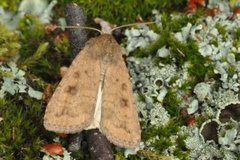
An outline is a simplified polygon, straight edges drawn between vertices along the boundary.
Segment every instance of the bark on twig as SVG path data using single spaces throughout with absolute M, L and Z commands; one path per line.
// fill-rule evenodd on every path
M 90 157 L 91 160 L 113 160 L 113 153 L 111 145 L 105 136 L 97 129 L 86 130 L 86 137 L 88 145 Z
M 75 151 L 79 150 L 81 145 L 81 141 L 83 140 L 83 137 L 85 137 L 88 145 L 88 149 L 90 156 L 91 160 L 113 160 L 113 153 L 110 142 L 107 139 L 98 129 L 92 129 L 86 131 L 84 136 L 82 136 L 82 133 L 75 134 L 69 135 L 69 145 L 68 149 L 71 151 Z M 87 35 L 87 31 L 82 29 L 68 29 L 69 33 L 69 37 L 71 52 L 74 58 L 84 46 L 87 40 L 88 40 Z M 67 25 L 78 25 L 85 26 L 86 18 L 84 14 L 83 9 L 81 8 L 75 4 L 68 4 L 66 7 L 66 15 Z
M 67 29 L 69 33 L 69 38 L 70 44 L 71 54 L 75 57 L 84 46 L 86 42 L 88 39 L 88 35 L 86 30 L 82 29 L 78 28 L 80 29 Z M 73 3 L 71 3 L 66 5 L 66 17 L 67 25 L 72 26 L 85 26 L 86 21 L 87 19 L 82 8 L 81 8 L 77 5 Z

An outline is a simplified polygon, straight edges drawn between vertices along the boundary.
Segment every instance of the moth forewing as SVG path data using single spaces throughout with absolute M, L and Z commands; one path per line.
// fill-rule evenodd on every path
M 75 133 L 84 129 L 97 128 L 113 143 L 118 146 L 128 148 L 134 148 L 138 146 L 140 141 L 140 128 L 137 111 L 134 101 L 131 84 L 129 80 L 129 75 L 122 56 L 122 49 L 111 34 L 103 34 L 98 37 L 90 39 L 87 43 L 85 47 L 75 59 L 60 83 L 47 106 L 44 119 L 44 125 L 47 130 L 64 133 Z M 99 94 L 101 98 L 99 102 Z
M 101 68 L 100 67 L 100 59 L 95 56 L 98 49 L 98 45 L 97 47 L 93 38 L 88 43 L 78 56 L 74 60 L 59 84 L 51 99 L 46 108 L 44 119 L 44 125 L 46 129 L 51 131 L 65 133 L 74 133 L 79 132 L 89 125 L 92 121 L 95 108 L 96 99 L 98 86 L 99 84 Z
M 111 57 L 108 63 L 105 74 L 103 87 L 102 108 L 102 116 L 100 126 L 101 130 L 111 142 L 118 146 L 129 148 L 134 148 L 138 146 L 140 142 L 140 127 L 138 117 L 137 109 L 136 107 L 128 72 L 122 56 L 122 49 L 111 35 L 110 39 L 113 39 L 111 45 Z

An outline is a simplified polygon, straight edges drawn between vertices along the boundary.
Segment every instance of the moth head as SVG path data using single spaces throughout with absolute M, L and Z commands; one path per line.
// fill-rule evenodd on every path
M 101 26 L 101 34 L 112 34 L 113 31 L 121 28 L 127 27 L 134 26 L 142 24 L 151 24 L 156 22 L 148 22 L 138 23 L 134 23 L 123 25 L 117 27 L 116 25 L 111 24 L 103 19 L 99 18 L 95 18 L 94 21 Z
M 99 24 L 101 27 L 101 34 L 112 34 L 112 31 L 115 26 L 116 28 L 116 25 L 111 24 L 108 22 L 102 19 L 97 17 L 97 18 L 94 19 L 95 23 Z

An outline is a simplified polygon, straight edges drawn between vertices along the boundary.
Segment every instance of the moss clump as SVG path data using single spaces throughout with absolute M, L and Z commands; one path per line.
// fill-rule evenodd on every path
M 134 51 L 133 55 L 137 57 L 144 57 L 149 55 L 153 55 L 154 56 L 159 48 L 163 47 L 165 45 L 169 48 L 172 46 L 174 46 L 174 43 L 177 42 L 175 38 L 173 37 L 172 33 L 181 31 L 181 29 L 189 23 L 195 23 L 197 19 L 200 15 L 198 15 L 196 14 L 190 17 L 185 15 L 186 14 L 181 14 L 181 16 L 178 16 L 174 18 L 170 15 L 172 14 L 164 13 L 163 13 L 161 17 L 161 19 L 162 27 L 160 28 L 155 25 L 151 25 L 151 27 L 154 31 L 160 35 L 160 37 L 154 42 L 150 44 L 147 48 L 140 50 L 138 50 Z M 168 63 L 167 61 L 166 64 Z
M 57 81 L 60 77 L 59 74 L 60 66 L 64 65 L 69 64 L 70 58 L 69 54 L 64 53 L 69 51 L 66 49 L 68 46 L 68 42 L 63 37 L 63 40 L 58 38 L 58 32 L 50 34 L 46 34 L 43 24 L 39 21 L 37 17 L 30 15 L 26 15 L 19 21 L 18 29 L 21 33 L 20 39 L 21 41 L 20 57 L 18 64 L 22 69 L 28 69 L 31 73 L 47 82 Z M 61 46 L 60 50 L 58 46 Z
M 240 38 L 240 28 L 237 28 L 234 35 L 235 40 L 238 40 L 239 42 Z
M 177 95 L 177 93 L 171 89 L 169 89 L 168 92 L 165 97 L 163 101 L 163 105 L 170 115 L 172 117 L 178 117 L 180 112 L 180 107 L 179 107 L 181 102 Z
M 173 142 L 169 140 L 169 135 L 176 135 L 180 128 L 180 126 L 182 126 L 184 122 L 183 122 L 182 118 L 178 118 L 174 117 L 176 118 L 172 118 L 167 125 L 163 126 L 148 126 L 147 129 L 143 130 L 142 133 L 142 139 L 143 141 L 147 141 L 155 137 L 159 137 L 157 139 L 153 141 L 150 145 L 150 147 L 153 147 L 156 152 L 156 153 L 161 155 L 164 150 L 173 145 L 176 146 L 176 154 L 183 155 L 180 157 L 186 157 L 185 154 L 187 154 L 186 151 L 184 143 L 185 136 L 179 136 L 176 141 L 177 142 Z M 148 124 L 143 124 L 146 125 Z
M 19 101 L 17 97 L 11 97 L 11 100 L 0 100 L 0 117 L 4 118 L 0 123 L 0 129 L 1 127 L 0 136 L 0 154 L 1 158 L 6 159 L 41 159 L 40 152 L 39 152 L 44 141 L 44 134 L 46 134 L 41 124 L 43 115 L 42 104 L 34 100 L 28 99 L 28 104 L 27 101 Z
M 227 31 L 224 26 L 220 25 L 222 24 L 217 23 L 215 26 L 220 34 L 224 37 L 226 36 L 227 32 Z
M 22 0 L 1 0 L 0 2 L 0 6 L 4 8 L 5 9 L 7 9 L 11 11 L 17 11 L 19 5 Z
M 213 71 L 213 67 L 207 58 L 204 58 L 198 51 L 198 47 L 197 42 L 189 38 L 185 43 L 179 41 L 174 37 L 173 33 L 180 32 L 182 28 L 186 26 L 189 22 L 191 23 L 195 23 L 197 19 L 201 14 L 202 12 L 198 13 L 200 14 L 196 14 L 190 17 L 183 14 L 182 17 L 178 17 L 174 18 L 168 14 L 162 14 L 161 23 L 162 21 L 162 27 L 157 29 L 155 25 L 153 28 L 155 27 L 155 32 L 157 32 L 160 36 L 155 42 L 151 44 L 145 49 L 137 50 L 132 54 L 138 57 L 144 57 L 150 55 L 155 56 L 154 63 L 157 64 L 160 62 L 164 64 L 168 64 L 172 62 L 172 57 L 174 57 L 176 61 L 175 63 L 178 67 L 182 67 L 186 61 L 191 63 L 190 68 L 187 70 L 190 76 L 197 81 L 202 81 L 205 77 L 206 74 L 211 74 L 209 75 L 211 78 Z M 156 54 L 159 48 L 164 47 L 162 46 L 166 46 L 171 51 L 171 56 L 164 58 L 159 58 Z M 206 68 L 205 64 L 209 64 Z
M 18 34 L 14 31 L 9 31 L 4 25 L 0 23 L 0 36 L 1 34 L 0 41 L 0 61 L 5 61 L 14 56 L 15 56 L 20 48 L 19 39 Z
M 160 2 L 157 0 L 127 0 L 129 1 L 123 0 L 114 1 L 106 0 L 91 0 L 87 1 L 83 0 L 71 0 L 71 2 L 75 2 L 76 3 L 84 8 L 89 18 L 92 19 L 96 17 L 100 17 L 103 18 L 112 23 L 117 23 L 115 24 L 121 25 L 124 23 L 130 23 L 134 22 L 137 15 L 141 15 L 142 17 L 147 18 L 147 16 L 151 15 L 152 10 L 155 9 L 159 10 L 163 12 L 169 12 L 173 10 L 181 9 L 182 10 L 186 4 L 188 0 L 163 0 Z M 70 2 L 67 0 L 60 0 L 60 4 L 64 5 Z
M 18 25 L 18 28 L 17 28 L 21 33 L 21 39 L 22 47 L 20 51 L 20 55 L 21 57 L 20 61 L 29 57 L 34 54 L 38 47 L 38 45 L 41 41 L 45 41 L 44 40 L 45 33 L 43 25 L 38 19 L 38 18 L 32 15 L 27 14 L 21 19 Z
M 167 30 L 162 30 L 160 34 L 161 35 L 159 39 L 155 42 L 148 48 L 140 52 L 140 55 L 152 54 L 156 54 L 158 49 L 165 45 L 169 48 L 172 54 L 171 56 L 173 56 L 176 60 L 175 64 L 179 67 L 183 66 L 185 62 L 190 62 L 190 66 L 188 70 L 189 75 L 199 82 L 200 81 L 204 80 L 205 76 L 207 75 L 211 77 L 212 75 L 213 77 L 213 65 L 211 65 L 210 60 L 209 60 L 201 55 L 198 51 L 198 46 L 196 42 L 190 39 L 185 43 L 183 43 L 175 39 L 171 33 Z M 156 57 L 156 63 L 157 65 L 159 61 L 160 62 L 164 64 L 170 64 L 168 63 L 172 61 L 172 58 L 168 57 L 169 58 L 160 58 Z M 208 64 L 208 66 L 204 65 Z
M 171 160 L 172 158 L 171 157 L 163 156 L 156 154 L 154 152 L 147 150 L 141 150 L 136 153 L 142 157 L 152 160 Z

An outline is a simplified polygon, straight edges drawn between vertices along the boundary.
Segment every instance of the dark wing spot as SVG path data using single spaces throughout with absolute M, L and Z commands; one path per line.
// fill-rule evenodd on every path
M 129 134 L 131 134 L 131 132 L 128 128 L 126 124 L 128 122 L 125 121 L 121 123 L 120 122 L 119 128 L 121 128 Z
M 127 130 L 127 128 L 126 123 L 122 122 L 123 123 L 120 123 L 119 127 L 122 128 L 124 129 L 122 130 Z
M 79 78 L 80 76 L 79 71 L 78 73 L 77 71 L 73 73 L 73 77 L 75 78 Z
M 67 86 L 66 88 L 66 92 L 73 95 L 77 93 L 77 87 L 75 86 Z
M 66 112 L 66 114 L 70 116 L 70 117 L 74 117 L 78 116 L 78 112 L 75 112 L 77 111 L 73 108 L 71 107 L 70 106 Z
M 129 107 L 128 100 L 124 98 L 123 97 L 120 101 L 121 107 Z
M 122 90 L 125 90 L 123 91 L 127 90 L 127 85 L 124 83 L 122 83 Z
M 117 77 L 115 81 L 118 82 L 119 80 Z
M 58 117 L 60 117 L 65 114 L 66 110 L 67 109 L 63 106 L 62 106 L 58 108 L 57 112 L 55 112 L 55 116 Z

